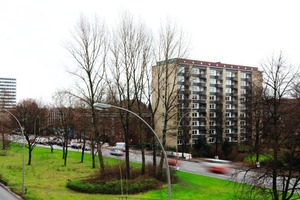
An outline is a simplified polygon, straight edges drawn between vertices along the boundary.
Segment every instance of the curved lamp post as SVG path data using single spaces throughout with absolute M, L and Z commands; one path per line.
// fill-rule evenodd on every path
M 148 123 L 138 115 L 135 113 L 127 109 L 120 107 L 108 104 L 102 103 L 94 103 L 93 106 L 95 109 L 99 110 L 111 108 L 114 108 L 128 112 L 136 116 L 137 117 L 147 125 L 152 132 L 153 132 L 159 143 L 159 145 L 160 145 L 165 158 L 165 163 L 167 172 L 168 190 L 168 199 L 171 199 L 171 186 L 170 171 L 168 162 L 166 153 L 160 140 L 157 134 L 156 133 Z
M 6 109 L 0 109 L 0 111 L 4 111 L 10 114 L 17 122 L 21 130 L 22 135 L 23 139 L 22 144 L 23 142 L 22 153 L 23 154 L 22 157 L 23 157 L 22 160 L 22 195 L 23 197 L 25 193 L 24 182 L 24 177 L 25 167 L 24 162 L 25 146 L 25 142 L 24 137 L 25 139 L 24 133 L 24 129 L 21 125 L 20 121 L 18 120 L 16 116 Z

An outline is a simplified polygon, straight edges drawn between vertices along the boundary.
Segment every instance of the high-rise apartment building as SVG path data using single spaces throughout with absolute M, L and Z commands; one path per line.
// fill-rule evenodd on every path
M 232 143 L 239 143 L 246 140 L 247 120 L 247 104 L 251 98 L 252 89 L 254 85 L 261 87 L 262 83 L 262 73 L 255 67 L 244 66 L 214 62 L 201 61 L 185 59 L 170 59 L 170 60 L 157 63 L 153 68 L 152 75 L 153 93 L 152 102 L 154 106 L 158 103 L 158 109 L 155 115 L 155 130 L 158 135 L 162 136 L 164 130 L 166 133 L 166 145 L 170 147 L 175 147 L 180 148 L 182 144 L 189 146 L 193 145 L 200 137 L 208 143 L 220 143 L 225 140 Z M 167 126 L 163 126 L 167 120 Z M 165 131 L 162 127 L 166 127 Z
M 15 106 L 16 104 L 16 79 L 14 78 L 1 78 L 0 76 L 0 106 L 6 108 L 10 108 Z

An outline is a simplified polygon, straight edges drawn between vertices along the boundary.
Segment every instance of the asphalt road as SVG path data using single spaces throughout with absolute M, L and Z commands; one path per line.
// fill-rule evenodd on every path
M 0 200 L 20 200 L 21 198 L 16 195 L 9 190 L 9 189 L 4 186 L 5 185 L 0 184 Z

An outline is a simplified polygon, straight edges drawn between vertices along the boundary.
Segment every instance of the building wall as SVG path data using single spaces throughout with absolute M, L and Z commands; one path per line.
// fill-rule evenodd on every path
M 188 145 L 193 145 L 199 137 L 203 137 L 207 143 L 213 143 L 226 140 L 233 143 L 239 143 L 245 140 L 245 134 L 246 120 L 242 119 L 246 112 L 246 101 L 250 93 L 253 84 L 261 86 L 261 73 L 256 67 L 252 67 L 228 64 L 217 62 L 211 62 L 182 59 L 172 59 L 170 63 L 159 63 L 153 67 L 153 88 L 157 88 L 157 92 L 163 90 L 158 86 L 169 80 L 168 88 L 175 84 L 178 91 L 171 94 L 177 98 L 173 103 L 177 109 L 173 109 L 169 116 L 174 115 L 174 117 L 170 117 L 167 130 L 167 146 L 172 147 L 180 146 L 184 142 Z M 155 129 L 158 135 L 162 135 L 162 123 L 165 113 L 165 109 L 162 103 L 164 99 L 161 94 L 159 102 L 161 102 L 155 117 L 156 123 Z M 159 69 L 166 68 L 176 68 L 176 70 L 171 70 L 171 75 L 169 79 L 157 78 Z M 183 131 L 188 131 L 190 137 L 188 141 L 184 141 L 183 135 Z M 153 92 L 153 103 L 157 103 L 158 93 Z M 180 134 L 177 137 L 178 130 Z
M 0 106 L 2 106 L 5 108 L 11 108 L 15 106 L 16 106 L 16 79 L 14 78 L 0 78 Z

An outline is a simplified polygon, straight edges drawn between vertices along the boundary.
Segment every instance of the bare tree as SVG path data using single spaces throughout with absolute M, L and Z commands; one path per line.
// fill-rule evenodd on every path
M 144 24 L 140 22 L 135 22 L 133 18 L 129 13 L 125 12 L 121 16 L 120 22 L 114 31 L 113 38 L 111 44 L 111 51 L 112 55 L 110 71 L 107 79 L 110 90 L 111 96 L 113 103 L 121 107 L 131 110 L 134 104 L 138 105 L 138 111 L 140 115 L 142 107 L 141 105 L 144 93 L 145 76 L 144 75 L 147 69 L 150 49 L 150 41 L 149 34 Z M 126 175 L 129 180 L 130 177 L 129 152 L 129 128 L 130 122 L 129 117 L 129 113 L 120 112 L 121 120 L 124 132 L 124 139 L 126 150 Z
M 96 16 L 91 23 L 85 16 L 81 16 L 73 32 L 73 40 L 66 43 L 65 47 L 69 52 L 76 62 L 76 67 L 69 72 L 77 78 L 77 82 L 75 84 L 75 92 L 69 92 L 71 94 L 79 99 L 86 104 L 92 118 L 94 133 L 91 141 L 92 167 L 95 168 L 95 153 L 94 149 L 95 147 L 94 143 L 97 143 L 97 148 L 101 170 L 104 170 L 104 164 L 101 147 L 100 136 L 101 134 L 97 125 L 98 121 L 98 117 L 93 105 L 94 103 L 103 99 L 104 91 L 105 91 L 104 76 L 108 46 L 107 42 L 107 31 L 105 26 Z
M 253 185 L 251 192 L 254 194 L 264 194 L 276 200 L 283 199 L 291 199 L 295 193 L 299 193 L 300 170 L 300 156 L 298 150 L 300 146 L 299 139 L 299 112 L 293 112 L 293 110 L 298 109 L 299 104 L 295 104 L 296 99 L 291 99 L 291 90 L 298 77 L 298 72 L 287 61 L 281 52 L 277 56 L 273 56 L 262 64 L 264 75 L 263 107 L 261 107 L 263 110 L 262 123 L 263 125 L 262 134 L 260 134 L 260 153 L 264 153 L 267 157 L 261 165 L 250 178 L 245 179 L 247 183 Z M 259 126 L 258 131 L 262 130 Z M 250 173 L 246 173 L 246 177 Z
M 68 149 L 69 139 L 71 136 L 71 134 L 74 130 L 76 121 L 75 120 L 75 106 L 74 97 L 62 91 L 57 91 L 53 97 L 55 103 L 54 110 L 56 113 L 57 119 L 52 126 L 56 127 L 56 129 L 60 136 L 62 140 L 64 166 L 68 165 L 67 164 Z
M 168 130 L 168 124 L 169 120 L 177 116 L 176 110 L 177 104 L 178 89 L 177 84 L 177 78 L 176 74 L 180 70 L 174 61 L 174 58 L 183 58 L 187 55 L 189 43 L 187 41 L 182 31 L 178 28 L 176 24 L 167 21 L 166 24 L 162 25 L 160 29 L 159 34 L 157 37 L 157 47 L 155 50 L 157 53 L 155 57 L 159 61 L 156 66 L 153 67 L 153 77 L 155 77 L 157 82 L 155 87 L 152 91 L 152 95 L 154 96 L 153 105 L 159 105 L 157 101 L 160 101 L 164 110 L 163 115 L 155 119 L 155 121 L 163 121 L 162 136 L 162 145 L 166 148 L 166 137 Z M 160 161 L 160 169 L 163 165 L 164 159 L 163 154 Z
M 37 137 L 41 134 L 40 132 L 43 128 L 41 123 L 37 123 L 37 121 L 42 122 L 44 121 L 45 117 L 45 109 L 40 106 L 35 100 L 31 99 L 26 99 L 17 104 L 16 108 L 12 112 L 19 120 L 24 129 L 24 135 L 27 143 L 27 147 L 29 152 L 28 163 L 28 165 L 31 165 L 32 157 L 32 152 L 34 149 L 36 145 L 36 141 Z M 40 131 L 36 132 L 37 128 Z M 39 126 L 39 128 L 36 127 Z
M 263 149 L 262 143 L 263 135 L 263 114 L 264 106 L 263 89 L 262 85 L 257 85 L 253 84 L 247 89 L 247 93 L 245 103 L 246 113 L 245 111 L 245 116 L 241 116 L 241 120 L 245 120 L 246 124 L 245 135 L 246 138 L 245 145 L 249 146 L 249 151 L 250 153 L 255 155 L 255 160 L 256 167 L 259 167 L 259 158 L 261 151 L 261 149 Z M 263 83 L 262 76 L 259 76 L 260 81 L 258 81 L 259 83 Z

